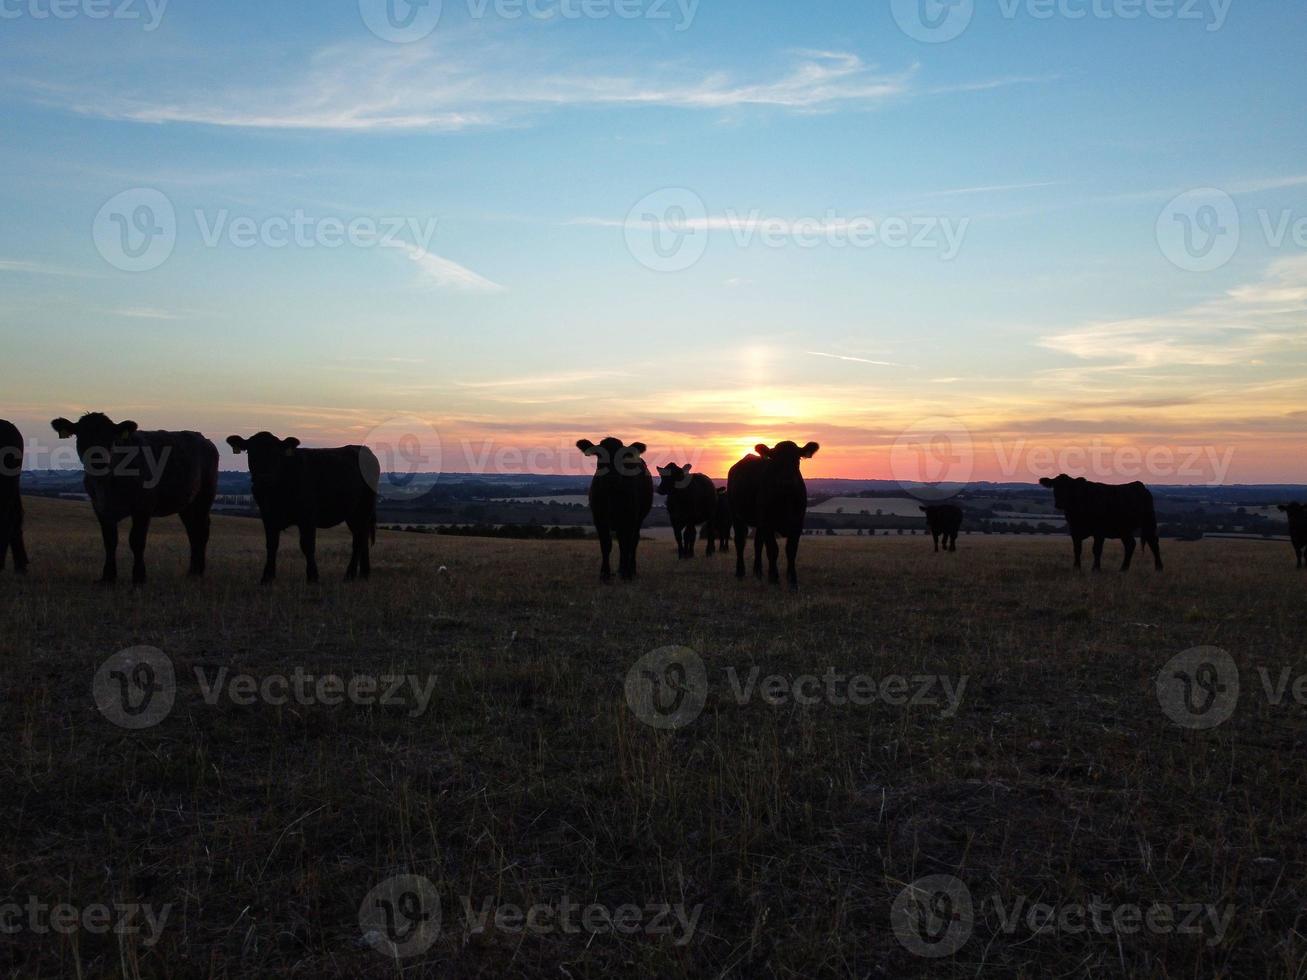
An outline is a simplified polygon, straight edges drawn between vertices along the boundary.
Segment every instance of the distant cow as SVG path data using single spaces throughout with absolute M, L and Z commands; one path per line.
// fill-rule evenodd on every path
M 728 493 L 736 540 L 737 578 L 745 575 L 744 552 L 748 529 L 756 528 L 754 547 L 754 573 L 760 578 L 762 574 L 762 548 L 767 548 L 770 582 L 779 585 L 777 535 L 786 537 L 787 579 L 792 590 L 797 588 L 796 557 L 805 522 L 807 505 L 806 485 L 800 471 L 800 460 L 813 457 L 819 449 L 818 443 L 810 442 L 801 448 L 793 442 L 786 441 L 769 448 L 763 444 L 756 447 L 757 455 L 749 455 L 733 466 L 728 475 Z
M 945 551 L 956 552 L 956 542 L 963 518 L 963 511 L 956 505 L 944 504 L 919 507 L 925 514 L 928 527 L 933 537 L 936 552 L 940 552 L 940 543 L 942 538 Z
M 266 560 L 261 581 L 267 583 L 275 579 L 277 555 L 281 532 L 293 526 L 298 527 L 301 550 L 305 556 L 308 582 L 318 582 L 319 575 L 316 557 L 316 531 L 345 523 L 352 534 L 352 552 L 345 576 L 346 580 L 370 577 L 370 544 L 375 544 L 377 489 L 381 465 L 369 447 L 357 445 L 330 449 L 301 449 L 298 438 L 281 439 L 265 431 L 248 438 L 232 435 L 226 440 L 236 454 L 248 453 L 253 495 L 258 505 L 265 530 Z
M 51 423 L 60 438 L 76 437 L 76 448 L 84 468 L 84 485 L 101 527 L 105 556 L 101 582 L 117 581 L 116 557 L 119 521 L 130 516 L 132 522 L 128 541 L 133 554 L 133 584 L 143 584 L 146 579 L 144 551 L 151 518 L 179 514 L 189 538 L 191 576 L 204 574 L 212 504 L 216 495 L 219 455 L 215 445 L 199 433 L 187 431 L 141 431 L 133 421 L 115 422 L 102 413 L 90 413 L 74 423 L 60 417 Z
M 642 526 L 652 507 L 653 481 L 646 463 L 641 457 L 648 447 L 637 441 L 626 447 L 619 438 L 607 437 L 597 445 L 585 439 L 579 440 L 576 445 L 583 454 L 597 459 L 597 468 L 589 490 L 589 500 L 602 554 L 601 578 L 606 581 L 611 579 L 610 555 L 613 535 L 617 536 L 619 551 L 619 576 L 624 580 L 633 579 L 637 575 L 636 556 Z
M 28 566 L 28 558 L 23 539 L 23 510 L 20 485 L 24 448 L 23 439 L 17 428 L 8 421 L 0 420 L 0 569 L 4 568 L 8 551 L 12 546 L 15 570 L 19 574 L 24 574 Z
M 1040 480 L 1041 485 L 1054 491 L 1054 505 L 1064 513 L 1073 542 L 1075 568 L 1080 569 L 1083 540 L 1093 537 L 1094 570 L 1100 570 L 1104 540 L 1109 537 L 1121 539 L 1126 550 L 1121 571 L 1128 571 L 1136 546 L 1134 531 L 1138 529 L 1144 545 L 1152 549 L 1157 571 L 1163 568 L 1157 534 L 1157 525 L 1152 494 L 1143 483 L 1137 482 L 1126 485 L 1105 485 L 1062 474 L 1054 479 L 1045 478 Z
M 1297 561 L 1297 568 L 1303 568 L 1307 560 L 1307 505 L 1295 502 L 1285 505 L 1280 505 L 1279 510 L 1287 514 L 1291 540 Z
M 728 492 L 726 487 L 719 487 L 717 491 L 717 496 L 711 528 L 710 540 L 715 539 L 719 550 L 723 552 L 728 551 L 730 540 L 732 524 L 732 516 Z M 710 543 L 709 554 L 713 553 Z
M 691 463 L 680 467 L 673 463 L 665 467 L 658 467 L 660 481 L 656 492 L 666 497 L 666 505 L 677 545 L 678 557 L 683 559 L 692 558 L 699 527 L 703 526 L 703 535 L 707 541 L 707 554 L 712 555 L 717 547 L 713 533 L 712 522 L 717 506 L 717 493 L 712 481 L 705 475 L 691 472 Z

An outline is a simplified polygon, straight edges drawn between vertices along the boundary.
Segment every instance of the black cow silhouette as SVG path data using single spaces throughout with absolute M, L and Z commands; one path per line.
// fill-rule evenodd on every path
M 732 515 L 727 487 L 719 487 L 716 492 L 717 496 L 711 527 L 711 536 L 716 539 L 718 550 L 724 552 L 728 551 L 732 527 Z M 709 555 L 713 552 L 710 544 Z
M 619 438 L 607 437 L 597 445 L 586 439 L 578 440 L 577 447 L 584 455 L 597 458 L 597 468 L 589 490 L 589 501 L 601 549 L 601 578 L 606 581 L 611 579 L 610 557 L 613 535 L 617 536 L 619 551 L 619 576 L 624 580 L 635 579 L 637 572 L 636 557 L 642 526 L 652 507 L 653 481 L 647 465 L 642 458 L 648 447 L 638 441 L 627 446 Z
M 1279 510 L 1286 513 L 1288 519 L 1291 541 L 1297 561 L 1297 568 L 1303 568 L 1307 562 L 1307 505 L 1296 502 L 1285 505 L 1280 505 Z
M 1122 539 L 1125 549 L 1122 571 L 1129 569 L 1136 546 L 1134 531 L 1139 530 L 1143 544 L 1153 550 L 1156 570 L 1163 568 L 1157 534 L 1157 524 L 1152 494 L 1142 482 L 1123 485 L 1106 485 L 1062 474 L 1054 479 L 1044 478 L 1039 481 L 1041 485 L 1054 491 L 1054 505 L 1064 513 L 1073 542 L 1075 568 L 1080 569 L 1083 540 L 1093 537 L 1094 571 L 1100 570 L 1104 540 L 1109 537 Z
M 29 564 L 28 556 L 23 539 L 23 507 L 20 486 L 24 452 L 24 441 L 19 431 L 11 422 L 0 420 L 0 569 L 4 569 L 8 551 L 13 550 L 15 571 L 19 574 L 25 574 Z
M 660 479 L 656 492 L 666 497 L 666 505 L 676 541 L 678 557 L 684 559 L 693 557 L 699 527 L 703 526 L 703 535 L 707 541 L 707 554 L 712 555 L 717 547 L 713 533 L 712 522 L 717 506 L 717 493 L 712 481 L 705 475 L 691 472 L 691 464 L 687 463 L 682 466 L 671 464 L 658 468 Z
M 800 472 L 800 460 L 813 457 L 820 448 L 816 442 L 810 442 L 801 448 L 792 441 L 783 441 L 770 448 L 761 444 L 756 447 L 757 455 L 748 455 L 732 467 L 728 475 L 728 492 L 736 539 L 737 577 L 745 576 L 744 551 L 748 528 L 755 527 L 754 570 L 756 576 L 762 577 L 762 549 L 767 549 L 770 581 L 779 585 L 777 535 L 786 537 L 787 579 L 792 590 L 798 587 L 796 567 L 797 554 L 805 523 L 807 504 L 806 484 Z
M 278 547 L 282 531 L 297 526 L 309 583 L 318 581 L 315 532 L 345 523 L 352 534 L 352 551 L 345 575 L 346 580 L 370 577 L 370 544 L 375 544 L 377 491 L 381 466 L 370 448 L 356 445 L 326 449 L 304 449 L 297 438 L 282 439 L 265 431 L 246 439 L 234 434 L 226 440 L 236 454 L 247 453 L 253 492 L 265 529 L 266 560 L 261 582 L 267 583 L 275 579 Z
M 64 418 L 52 420 L 52 427 L 61 438 L 76 437 L 76 448 L 84 468 L 84 485 L 101 527 L 105 556 L 101 582 L 111 583 L 117 579 L 116 557 L 119 521 L 131 517 L 129 544 L 133 554 L 132 583 L 141 585 L 146 579 L 144 552 L 151 518 L 179 515 L 190 542 L 190 575 L 199 577 L 204 574 L 210 527 L 210 514 L 217 487 L 218 448 L 200 433 L 189 431 L 140 430 L 134 421 L 115 422 L 102 413 L 88 413 L 74 423 Z
M 963 512 L 959 506 L 948 504 L 920 506 L 925 515 L 928 527 L 934 539 L 934 551 L 939 552 L 942 538 L 945 551 L 957 552 L 956 542 L 963 518 Z

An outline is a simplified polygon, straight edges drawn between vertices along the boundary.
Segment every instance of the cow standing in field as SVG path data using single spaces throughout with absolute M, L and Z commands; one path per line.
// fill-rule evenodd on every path
M 301 550 L 305 557 L 308 583 L 316 583 L 319 577 L 316 553 L 316 531 L 345 523 L 352 534 L 352 551 L 345 575 L 346 581 L 370 576 L 370 545 L 375 544 L 377 491 L 381 466 L 370 448 L 362 445 L 328 449 L 302 449 L 297 438 L 282 439 L 264 431 L 250 437 L 230 436 L 227 441 L 236 454 L 248 453 L 253 495 L 258 506 L 265 530 L 266 560 L 261 580 L 264 584 L 275 580 L 277 555 L 281 533 L 292 526 L 298 527 Z
M 586 439 L 578 440 L 577 447 L 585 456 L 597 458 L 597 468 L 589 490 L 589 500 L 602 554 L 601 577 L 605 582 L 611 579 L 610 557 L 613 535 L 617 536 L 619 551 L 619 577 L 624 580 L 635 579 L 637 572 L 636 556 L 642 526 L 652 507 L 653 481 L 647 465 L 642 458 L 648 447 L 638 441 L 626 447 L 619 438 L 607 437 L 597 445 Z
M 687 463 L 683 467 L 672 464 L 657 469 L 660 477 L 657 493 L 666 497 L 666 505 L 677 546 L 678 557 L 682 559 L 693 558 L 699 525 L 703 527 L 703 535 L 707 542 L 707 554 L 712 555 L 717 547 L 713 533 L 712 522 L 717 506 L 717 492 L 712 482 L 706 475 L 690 472 L 691 464 Z
M 732 526 L 732 516 L 728 492 L 726 487 L 721 487 L 716 490 L 717 496 L 710 532 L 710 536 L 716 539 L 718 549 L 723 552 L 728 552 Z M 714 553 L 710 547 L 708 554 Z
M 963 518 L 963 511 L 957 505 L 944 504 L 919 507 L 925 514 L 927 523 L 934 540 L 935 552 L 939 552 L 942 537 L 945 551 L 957 552 L 956 542 Z
M 1134 533 L 1138 528 L 1144 545 L 1152 549 L 1157 571 L 1163 568 L 1157 533 L 1157 524 L 1152 494 L 1143 483 L 1137 482 L 1125 485 L 1105 485 L 1062 474 L 1053 479 L 1044 478 L 1039 481 L 1041 485 L 1054 491 L 1054 505 L 1065 514 L 1073 543 L 1075 568 L 1080 569 L 1083 540 L 1093 537 L 1094 570 L 1099 571 L 1105 538 L 1120 538 L 1126 551 L 1121 571 L 1129 570 L 1136 545 Z
M 210 512 L 216 494 L 219 460 L 216 445 L 199 433 L 187 431 L 141 431 L 133 421 L 115 422 L 102 413 L 89 413 L 74 423 L 62 417 L 51 423 L 60 438 L 76 437 L 76 448 L 84 468 L 84 485 L 100 524 L 105 554 L 101 582 L 112 583 L 117 579 L 116 557 L 119 521 L 131 517 L 129 544 L 133 554 L 132 583 L 139 585 L 146 581 L 144 553 L 151 518 L 178 515 L 187 531 L 190 547 L 189 574 L 203 576 L 210 529 Z
M 4 569 L 8 550 L 13 549 L 15 572 L 25 575 L 29 562 L 23 539 L 23 508 L 20 486 L 24 449 L 23 439 L 17 428 L 8 421 L 0 420 L 0 569 Z
M 1295 502 L 1285 505 L 1280 505 L 1279 510 L 1286 513 L 1288 520 L 1291 541 L 1297 561 L 1297 567 L 1302 569 L 1307 561 L 1307 505 Z
M 779 584 L 777 534 L 786 538 L 787 579 L 791 589 L 797 589 L 796 558 L 805 523 L 807 504 L 806 484 L 800 472 L 801 460 L 813 457 L 819 449 L 818 443 L 810 442 L 801 448 L 793 442 L 785 441 L 770 448 L 764 445 L 756 446 L 757 455 L 747 456 L 732 467 L 728 475 L 728 493 L 736 540 L 737 578 L 745 575 L 744 551 L 748 528 L 755 527 L 754 556 L 754 574 L 762 577 L 762 549 L 767 549 L 770 583 Z

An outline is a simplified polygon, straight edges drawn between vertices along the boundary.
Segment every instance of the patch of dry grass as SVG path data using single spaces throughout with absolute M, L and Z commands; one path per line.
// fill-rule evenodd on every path
M 280 582 L 261 589 L 262 532 L 256 522 L 217 518 L 207 580 L 188 582 L 179 522 L 157 521 L 149 546 L 150 584 L 98 588 L 99 535 L 85 506 L 29 500 L 30 577 L 1 577 L 4 732 L 3 901 L 172 905 L 156 945 L 139 935 L 0 933 L 0 964 L 10 976 L 127 976 L 756 977 L 975 975 L 1301 976 L 1307 966 L 1301 919 L 1307 892 L 1306 708 L 1267 699 L 1257 669 L 1304 671 L 1304 576 L 1286 548 L 1243 542 L 1163 543 L 1168 570 L 1073 574 L 1067 541 L 963 537 L 958 555 L 935 555 L 925 539 L 805 539 L 798 595 L 733 578 L 730 557 L 676 563 L 670 542 L 644 543 L 639 583 L 600 585 L 596 545 L 380 534 L 370 583 L 343 584 L 348 539 L 332 532 L 319 543 L 324 584 L 307 587 L 292 536 L 284 540 Z M 294 672 L 435 675 L 431 704 L 418 718 L 397 707 L 205 704 L 193 669 L 267 676 Z M 564 895 L 574 903 L 703 905 L 694 938 L 683 946 L 662 935 L 470 933 L 461 902 L 558 903 Z M 771 674 L 943 675 L 967 684 L 956 716 L 928 706 L 736 703 L 725 670 Z M 1234 911 L 1224 935 L 1003 931 L 993 899 L 1053 904 L 1202 903 Z M 443 931 L 425 956 L 396 965 L 364 946 L 357 909 L 374 885 L 401 872 L 430 878 L 443 901 Z M 1244 691 L 1232 720 L 1209 732 L 1178 727 L 1159 709 L 1154 676 L 1171 657 L 1193 646 L 1223 646 L 1237 662 Z M 90 696 L 95 669 L 115 651 L 142 644 L 161 648 L 177 668 L 177 704 L 159 726 L 132 732 L 106 721 Z M 708 666 L 706 710 L 678 732 L 656 732 L 636 719 L 622 695 L 626 672 L 643 654 L 671 643 L 695 648 Z M 907 882 L 932 873 L 958 876 L 976 899 L 975 933 L 955 955 L 933 962 L 910 954 L 891 931 L 891 906 Z

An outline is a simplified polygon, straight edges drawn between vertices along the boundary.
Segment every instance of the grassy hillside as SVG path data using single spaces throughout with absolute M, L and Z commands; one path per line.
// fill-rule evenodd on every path
M 324 585 L 307 587 L 293 535 L 283 539 L 280 582 L 258 587 L 263 545 L 258 522 L 217 518 L 207 580 L 187 582 L 180 522 L 158 521 L 149 545 L 150 584 L 99 588 L 99 532 L 83 504 L 29 501 L 30 576 L 0 576 L 4 811 L 0 903 L 141 904 L 168 916 L 156 933 L 33 928 L 25 907 L 19 930 L 0 934 L 0 965 L 9 976 L 745 977 L 1018 976 L 1300 976 L 1307 966 L 1301 916 L 1307 904 L 1307 709 L 1293 702 L 1292 679 L 1307 670 L 1306 573 L 1296 572 L 1288 546 L 1248 542 L 1163 543 L 1167 572 L 1073 574 L 1066 540 L 963 538 L 957 555 L 935 555 L 924 538 L 805 538 L 798 595 L 735 579 L 724 556 L 677 564 L 670 542 L 644 543 L 638 584 L 600 586 L 596 544 L 515 542 L 381 533 L 369 583 L 342 584 L 348 540 L 334 531 L 319 543 Z M 393 705 L 240 702 L 228 692 L 206 703 L 204 679 L 235 675 L 415 675 L 431 696 Z M 1231 719 L 1206 731 L 1178 725 L 1160 706 L 1155 677 L 1175 655 L 1205 645 L 1229 651 L 1242 689 Z M 644 724 L 623 693 L 628 673 L 644 655 L 670 644 L 694 649 L 706 667 L 703 713 L 678 731 Z M 439 927 L 425 953 L 396 965 L 371 948 L 359 911 L 372 890 L 396 874 L 425 876 L 440 900 Z M 175 704 L 153 728 L 123 729 L 96 707 L 97 669 L 116 652 L 146 644 L 163 652 L 175 670 Z M 966 941 L 939 960 L 914 954 L 890 914 L 909 881 L 952 875 L 969 889 L 974 922 L 968 939 L 921 914 L 910 921 Z M 735 695 L 756 666 L 761 676 L 843 673 L 891 683 L 868 705 Z M 700 911 L 693 928 L 661 932 L 662 905 Z M 930 676 L 936 703 L 897 704 L 897 675 L 912 695 Z M 1053 907 L 1053 929 L 1033 930 L 1024 910 L 1040 902 Z M 536 903 L 551 909 L 523 931 L 511 908 Z M 1259 667 L 1275 685 L 1292 668 L 1283 704 L 1265 692 Z M 1142 927 L 1123 907 L 1171 907 Z M 1216 910 L 1184 930 L 1190 902 Z M 609 910 L 566 920 L 566 903 Z M 962 928 L 956 904 L 930 907 Z M 1105 930 L 1092 924 L 1094 902 L 1107 907 Z M 464 909 L 492 911 L 484 932 Z M 961 693 L 953 713 L 941 692 Z

